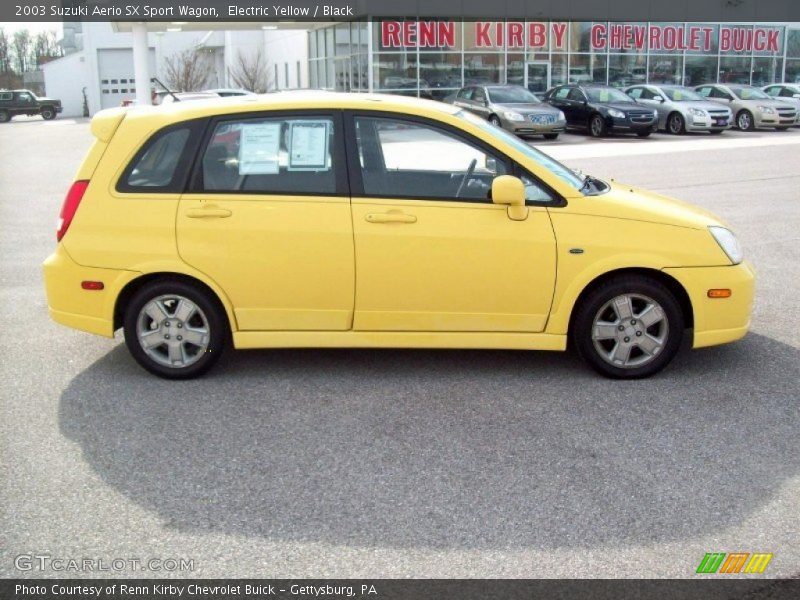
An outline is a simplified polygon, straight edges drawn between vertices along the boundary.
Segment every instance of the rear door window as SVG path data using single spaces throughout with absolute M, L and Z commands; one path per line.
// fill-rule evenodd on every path
M 330 116 L 290 116 L 246 119 L 220 122 L 216 125 L 200 162 L 197 191 L 260 194 L 324 194 L 333 195 L 337 193 L 337 169 L 341 168 L 334 156 L 334 119 Z

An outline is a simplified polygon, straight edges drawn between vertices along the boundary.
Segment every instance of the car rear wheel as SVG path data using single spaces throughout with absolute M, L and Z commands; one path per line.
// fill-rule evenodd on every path
M 196 377 L 208 371 L 220 357 L 228 343 L 229 333 L 226 316 L 218 301 L 200 288 L 183 281 L 161 280 L 146 285 L 131 298 L 124 315 L 124 327 L 126 346 L 139 364 L 153 374 L 169 379 L 186 379 Z
M 0 123 L 4 123 L 10 121 L 11 116 L 8 112 L 4 110 L 0 110 Z
M 559 134 L 557 133 L 546 133 L 548 134 L 543 134 L 544 139 L 549 140 L 554 140 L 558 138 Z
M 602 137 L 606 135 L 606 125 L 604 120 L 601 115 L 597 114 L 591 117 L 589 124 L 589 130 L 590 134 L 594 137 Z
M 651 376 L 664 368 L 677 354 L 683 337 L 684 321 L 680 306 L 668 288 L 656 280 L 636 275 L 626 275 L 608 281 L 590 291 L 577 308 L 571 327 L 572 341 L 581 357 L 598 372 L 608 377 L 622 379 L 633 379 Z
M 491 115 L 489 118 L 489 122 L 494 125 L 498 127 L 502 128 L 502 124 L 499 118 L 495 115 Z
M 55 110 L 49 107 L 44 107 L 41 111 L 41 116 L 42 116 L 44 120 L 50 120 L 54 119 L 56 115 Z
M 678 113 L 673 113 L 669 116 L 667 125 L 670 133 L 676 135 L 680 135 L 685 133 L 685 122 L 683 117 Z
M 747 131 L 751 131 L 755 129 L 754 123 L 753 116 L 750 112 L 746 110 L 741 110 L 737 116 L 737 125 L 740 130 Z

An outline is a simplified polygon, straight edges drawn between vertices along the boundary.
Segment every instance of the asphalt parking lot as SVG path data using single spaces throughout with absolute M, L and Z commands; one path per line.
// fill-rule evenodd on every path
M 74 575 L 16 571 L 13 558 L 26 552 L 62 557 L 194 559 L 194 572 L 119 572 L 123 576 L 291 577 L 692 577 L 705 552 L 773 552 L 766 576 L 800 575 L 800 310 L 800 129 L 788 131 L 599 140 L 569 134 L 540 147 L 587 173 L 639 185 L 701 205 L 723 216 L 737 233 L 759 276 L 752 332 L 738 344 L 693 352 L 686 348 L 666 372 L 648 381 L 618 382 L 601 379 L 570 354 L 485 351 L 385 351 L 333 350 L 252 351 L 235 353 L 203 380 L 169 383 L 148 375 L 130 359 L 120 338 L 108 340 L 57 326 L 47 316 L 40 264 L 55 246 L 55 223 L 63 197 L 91 138 L 86 120 L 28 118 L 0 126 L 0 345 L 0 444 L 0 576 Z

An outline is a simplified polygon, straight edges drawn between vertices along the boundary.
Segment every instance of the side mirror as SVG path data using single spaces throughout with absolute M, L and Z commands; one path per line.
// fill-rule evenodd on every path
M 659 95 L 655 95 L 653 99 L 661 103 L 662 103 L 665 101 L 663 97 Z
M 517 221 L 522 221 L 526 219 L 528 215 L 528 210 L 525 204 L 525 186 L 521 179 L 510 175 L 502 175 L 493 179 L 491 191 L 493 203 L 507 206 L 507 212 L 509 219 Z

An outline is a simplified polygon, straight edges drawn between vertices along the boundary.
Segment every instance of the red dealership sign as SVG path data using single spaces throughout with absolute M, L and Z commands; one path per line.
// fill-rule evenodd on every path
M 720 52 L 780 52 L 780 28 L 694 24 L 644 25 L 617 23 L 593 23 L 588 33 L 591 50 L 630 51 L 711 51 L 717 34 Z M 554 49 L 566 49 L 568 24 L 563 22 L 476 21 L 464 23 L 464 34 L 472 43 L 472 48 L 545 48 L 549 45 Z M 381 21 L 381 49 L 437 48 L 442 49 L 455 48 L 461 29 L 461 23 L 452 21 Z

